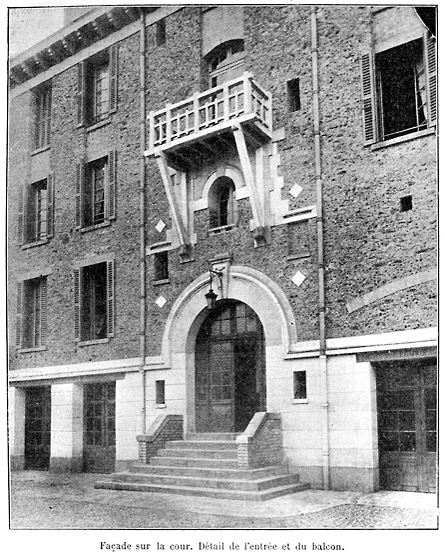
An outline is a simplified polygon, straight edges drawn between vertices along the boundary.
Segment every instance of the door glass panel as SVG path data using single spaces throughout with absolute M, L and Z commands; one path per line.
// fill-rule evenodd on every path
M 434 432 L 427 432 L 426 437 L 426 450 L 429 452 L 436 452 L 436 433 Z
M 400 435 L 400 451 L 404 451 L 411 452 L 415 451 L 416 447 L 416 439 L 415 432 L 401 432 Z
M 399 411 L 399 424 L 400 430 L 409 431 L 415 431 L 415 416 L 414 411 Z

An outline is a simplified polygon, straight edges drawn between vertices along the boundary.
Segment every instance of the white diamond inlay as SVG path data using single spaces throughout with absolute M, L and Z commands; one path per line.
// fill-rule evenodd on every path
M 166 300 L 162 295 L 158 297 L 155 302 L 157 304 L 159 308 L 163 308 L 167 302 L 167 298 Z
M 159 221 L 155 227 L 158 232 L 160 233 L 165 229 L 166 225 L 162 220 L 159 220 Z
M 290 189 L 290 194 L 296 198 L 298 197 L 303 190 L 303 189 L 300 185 L 296 184 Z
M 298 270 L 294 276 L 293 275 L 292 281 L 298 286 L 299 286 L 303 283 L 306 278 L 306 276 L 299 271 Z

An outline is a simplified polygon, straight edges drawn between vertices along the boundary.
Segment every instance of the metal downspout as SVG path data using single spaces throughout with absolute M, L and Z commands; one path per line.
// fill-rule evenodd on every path
M 325 295 L 325 282 L 323 228 L 323 190 L 321 160 L 320 127 L 319 100 L 319 85 L 317 16 L 317 6 L 312 6 L 311 11 L 311 36 L 313 103 L 313 128 L 316 188 L 317 230 L 318 271 L 319 293 L 319 338 L 320 342 L 319 359 L 321 390 L 321 416 L 323 488 L 327 490 L 330 486 L 329 436 L 328 417 L 327 359 L 326 354 Z
M 140 357 L 139 368 L 141 393 L 140 424 L 140 433 L 144 436 L 146 425 L 146 376 L 144 367 L 145 365 L 146 343 L 146 261 L 145 228 L 145 156 L 144 156 L 146 137 L 145 79 L 145 44 L 146 40 L 145 35 L 145 15 L 142 8 L 140 14 L 141 29 L 140 34 L 140 186 L 139 191 L 140 213 L 140 220 L 139 224 L 140 232 L 140 315 L 139 338 Z

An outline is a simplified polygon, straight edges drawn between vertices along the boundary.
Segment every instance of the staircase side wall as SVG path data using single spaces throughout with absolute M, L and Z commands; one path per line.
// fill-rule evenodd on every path
M 257 413 L 254 417 L 243 435 L 238 437 L 237 444 L 237 450 L 238 466 L 241 468 L 256 468 L 279 464 L 282 464 L 284 456 L 281 423 L 281 417 L 277 414 Z
M 151 457 L 155 456 L 159 450 L 163 448 L 168 441 L 181 440 L 184 438 L 183 423 L 183 415 L 167 415 L 155 420 L 147 435 L 141 435 L 137 437 L 138 445 L 138 459 L 140 463 L 148 464 Z

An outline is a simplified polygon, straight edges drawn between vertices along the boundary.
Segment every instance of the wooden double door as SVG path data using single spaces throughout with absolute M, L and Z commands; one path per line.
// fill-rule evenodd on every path
M 195 384 L 196 432 L 239 432 L 244 431 L 256 411 L 266 411 L 265 365 L 264 360 L 264 337 L 261 323 L 252 309 L 243 303 L 234 301 L 225 301 L 218 304 L 201 326 L 197 339 L 195 353 Z
M 437 370 L 436 360 L 401 361 L 376 364 L 378 420 L 380 484 L 381 489 L 426 492 L 434 492 L 436 488 L 437 458 Z

